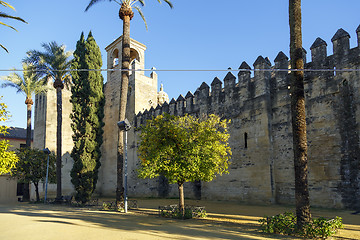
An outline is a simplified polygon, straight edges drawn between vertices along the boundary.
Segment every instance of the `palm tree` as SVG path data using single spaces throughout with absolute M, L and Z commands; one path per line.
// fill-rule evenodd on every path
M 0 12 L 0 18 L 13 19 L 26 23 L 27 23 L 26 21 L 19 17 L 14 17 L 16 16 L 9 15 L 3 12 Z M 11 5 L 3 1 L 0 1 L 0 5 L 5 6 L 3 7 L 8 7 L 15 11 L 15 8 Z M 0 21 L 0 25 L 3 25 L 12 29 L 16 31 L 18 31 L 13 27 L 11 26 L 4 23 L 5 22 Z M 9 51 L 1 44 L 0 43 L 0 47 L 4 49 L 7 53 Z
M 144 0 L 108 0 L 115 2 L 120 5 L 119 17 L 123 22 L 122 47 L 122 63 L 121 67 L 123 71 L 121 77 L 122 81 L 120 89 L 121 94 L 120 96 L 119 117 L 119 121 L 125 120 L 126 107 L 127 101 L 128 88 L 129 76 L 130 52 L 130 22 L 134 15 L 133 8 L 136 9 L 144 21 L 147 28 L 145 19 L 143 14 L 140 8 L 134 4 L 139 2 L 142 6 L 146 5 Z M 123 200 L 123 195 L 124 191 L 123 186 L 123 151 L 124 153 L 123 135 L 121 131 L 119 131 L 118 136 L 117 161 L 117 182 L 116 197 L 117 207 Z M 85 10 L 86 11 L 97 2 L 104 1 L 102 0 L 91 0 L 89 4 Z M 173 7 L 172 3 L 168 0 L 162 0 L 165 2 L 172 8 Z M 161 0 L 156 0 L 160 3 L 161 3 Z
M 31 148 L 31 122 L 32 108 L 33 102 L 32 97 L 33 95 L 42 93 L 47 91 L 46 81 L 40 80 L 40 75 L 33 71 L 33 66 L 25 63 L 23 63 L 23 71 L 24 69 L 23 77 L 19 74 L 14 72 L 7 76 L 3 78 L 6 82 L 1 85 L 2 88 L 7 87 L 12 87 L 16 89 L 17 93 L 21 93 L 25 94 L 26 98 L 25 103 L 27 106 L 27 120 L 26 143 L 26 147 Z M 27 182 L 24 186 L 24 191 L 23 200 L 30 200 L 29 186 Z
M 294 162 L 295 178 L 295 192 L 296 208 L 297 224 L 298 228 L 302 228 L 304 224 L 311 221 L 310 205 L 308 185 L 307 177 L 308 173 L 307 143 L 306 128 L 305 104 L 304 85 L 304 71 L 292 71 L 291 76 L 291 107 L 293 139 Z M 292 69 L 304 69 L 302 41 L 301 16 L 301 0 L 289 0 L 289 15 L 290 37 L 290 63 Z
M 43 93 L 47 91 L 46 81 L 40 80 L 39 74 L 32 70 L 34 66 L 28 65 L 30 64 L 23 63 L 23 77 L 19 74 L 14 72 L 7 76 L 3 78 L 6 82 L 1 85 L 2 88 L 7 87 L 12 87 L 16 89 L 18 93 L 23 93 L 26 97 L 25 103 L 27 106 L 27 122 L 26 143 L 26 147 L 31 147 L 31 122 L 32 108 L 33 102 L 32 97 L 33 95 Z
M 53 85 L 56 90 L 57 102 L 57 126 L 56 139 L 57 137 L 56 146 L 56 164 L 57 186 L 57 190 L 56 199 L 60 200 L 62 196 L 61 177 L 62 155 L 62 89 L 64 88 L 64 84 L 68 86 L 71 81 L 70 72 L 71 60 L 69 59 L 72 54 L 71 52 L 65 50 L 65 45 L 59 45 L 54 41 L 47 44 L 43 42 L 42 46 L 45 51 L 41 52 L 36 50 L 32 50 L 27 53 L 28 57 L 23 61 L 34 64 L 36 68 L 37 72 L 43 76 L 46 81 L 51 77 L 54 81 Z

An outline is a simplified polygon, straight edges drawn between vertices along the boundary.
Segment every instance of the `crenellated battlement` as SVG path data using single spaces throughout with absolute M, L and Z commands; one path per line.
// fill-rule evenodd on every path
M 150 180 L 139 179 L 136 169 L 139 167 L 138 148 L 140 128 L 147 120 L 166 112 L 175 115 L 189 114 L 196 116 L 213 113 L 232 120 L 228 128 L 230 135 L 229 142 L 232 152 L 229 174 L 217 177 L 213 182 L 198 182 L 185 185 L 184 190 L 189 197 L 213 200 L 231 200 L 252 203 L 267 204 L 271 203 L 286 204 L 295 202 L 294 190 L 292 120 L 291 121 L 289 59 L 284 52 L 280 51 L 271 64 L 270 58 L 259 55 L 251 65 L 244 61 L 236 71 L 230 68 L 223 79 L 216 77 L 201 83 L 199 87 L 170 100 L 162 88 L 157 92 L 158 80 L 155 68 L 148 78 L 143 71 L 130 71 L 128 102 L 126 115 L 134 127 L 128 132 L 128 192 L 130 197 L 177 197 L 177 188 L 168 183 L 163 177 Z M 350 48 L 351 34 L 340 28 L 331 39 L 333 53 L 328 55 L 327 43 L 324 39 L 316 38 L 310 48 L 312 61 L 306 62 L 306 49 L 303 55 L 306 70 L 312 69 L 317 71 L 305 71 L 305 92 L 308 145 L 310 202 L 312 206 L 336 208 L 359 208 L 360 190 L 360 160 L 360 71 L 360 26 L 356 29 L 357 47 Z M 119 71 L 109 71 L 104 92 L 106 100 L 101 165 L 96 192 L 104 196 L 114 196 L 117 183 L 117 148 L 119 112 L 121 75 Z M 53 113 L 55 106 L 56 94 L 50 90 L 45 97 L 37 97 L 35 104 L 35 136 L 34 145 L 40 148 L 55 146 L 55 134 L 53 126 L 56 121 Z M 70 92 L 63 95 L 64 137 L 63 150 L 71 151 L 72 141 L 69 115 L 71 111 Z M 107 48 L 107 68 L 120 69 L 122 37 L 112 42 Z M 144 69 L 146 46 L 131 39 L 131 69 Z M 64 178 L 71 190 L 70 173 L 72 162 L 67 152 L 63 159 L 66 163 L 63 168 Z M 338 71 L 347 69 L 357 69 L 357 71 Z M 66 194 L 72 194 L 70 189 Z
M 244 201 L 250 203 L 289 203 L 294 202 L 293 144 L 291 110 L 289 58 L 284 52 L 280 51 L 272 62 L 265 56 L 258 56 L 253 63 L 242 62 L 237 70 L 229 69 L 224 78 L 215 77 L 202 83 L 195 89 L 182 93 L 178 97 L 165 101 L 152 102 L 151 106 L 147 103 L 152 95 L 148 94 L 148 88 L 136 94 L 136 99 L 143 99 L 142 112 L 137 112 L 133 122 L 134 128 L 129 132 L 131 172 L 128 192 L 134 196 L 146 197 L 151 196 L 172 197 L 177 196 L 177 191 L 162 178 L 151 181 L 139 180 L 135 170 L 139 164 L 137 148 L 141 127 L 146 121 L 163 113 L 181 116 L 187 114 L 195 116 L 214 113 L 232 121 L 228 128 L 230 135 L 229 142 L 232 152 L 229 174 L 219 177 L 210 183 L 190 183 L 185 187 L 186 195 L 204 199 Z M 360 75 L 358 71 L 338 71 L 346 69 L 360 69 L 360 25 L 356 30 L 358 46 L 350 48 L 350 34 L 340 28 L 331 39 L 333 54 L 328 54 L 326 41 L 317 37 L 310 48 L 311 58 L 307 63 L 305 48 L 303 51 L 303 58 L 305 65 L 305 92 L 308 145 L 309 173 L 309 188 L 312 206 L 331 207 L 331 208 L 354 207 L 360 198 L 360 170 L 354 167 L 360 164 L 360 95 Z M 161 89 L 158 96 L 166 94 Z M 112 149 L 114 140 L 108 144 Z M 156 85 L 151 85 L 152 89 L 156 91 Z
M 242 108 L 251 101 L 259 101 L 260 98 L 271 101 L 278 101 L 273 97 L 269 98 L 264 96 L 274 96 L 280 91 L 289 91 L 289 72 L 285 70 L 289 68 L 289 59 L 281 50 L 274 60 L 274 65 L 272 65 L 268 57 L 259 56 L 253 64 L 253 70 L 245 61 L 241 63 L 236 77 L 231 69 L 222 81 L 216 76 L 209 86 L 205 81 L 199 86 L 193 94 L 190 91 L 184 96 L 180 94 L 176 101 L 173 97 L 169 103 L 162 106 L 158 105 L 155 110 L 152 108 L 142 113 L 137 114 L 135 121 L 138 128 L 145 120 L 165 112 L 176 115 L 182 115 L 186 114 L 197 115 L 205 113 L 215 113 L 223 116 L 232 117 L 238 114 L 239 110 L 231 111 Z M 306 51 L 304 48 L 304 53 L 305 69 L 339 69 L 359 67 L 360 61 L 360 24 L 356 31 L 358 42 L 358 46 L 350 49 L 350 34 L 343 29 L 339 29 L 334 35 L 331 40 L 333 47 L 333 55 L 327 55 L 327 42 L 318 37 L 311 46 L 311 62 L 306 63 Z M 316 77 L 326 77 L 328 81 L 336 75 L 334 72 L 305 72 L 306 84 L 310 84 Z M 279 105 L 275 102 L 271 102 L 270 105 L 273 106 Z M 255 75 L 251 78 L 251 70 Z

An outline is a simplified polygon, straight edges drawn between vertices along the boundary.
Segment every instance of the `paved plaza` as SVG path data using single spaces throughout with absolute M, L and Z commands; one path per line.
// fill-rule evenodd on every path
M 0 205 L 0 240 L 7 240 L 39 240 L 44 239 L 59 240 L 126 239 L 244 239 L 298 239 L 292 237 L 276 235 L 268 235 L 260 232 L 258 221 L 263 215 L 273 215 L 294 210 L 293 207 L 275 206 L 252 206 L 231 202 L 216 202 L 187 200 L 186 203 L 192 205 L 205 206 L 209 217 L 202 219 L 180 220 L 161 218 L 157 215 L 158 206 L 162 205 L 177 204 L 177 199 L 138 199 L 139 209 L 130 211 L 126 214 L 109 211 L 102 211 L 96 208 L 79 208 L 62 205 L 52 205 L 19 203 L 15 205 Z M 360 239 L 360 215 L 352 215 L 350 211 L 329 210 L 316 208 L 311 211 L 315 217 L 321 216 L 328 217 L 341 216 L 346 227 L 341 230 L 334 239 Z

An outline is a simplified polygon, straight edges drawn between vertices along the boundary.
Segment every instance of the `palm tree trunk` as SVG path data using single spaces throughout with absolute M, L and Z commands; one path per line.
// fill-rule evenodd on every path
M 25 103 L 27 106 L 27 123 L 26 140 L 26 146 L 30 148 L 31 146 L 31 120 L 32 110 L 32 106 L 33 102 L 31 98 L 27 98 L 25 102 Z
M 302 228 L 304 224 L 311 221 L 310 205 L 308 185 L 308 170 L 307 147 L 306 124 L 304 85 L 304 71 L 293 71 L 291 74 L 291 110 L 292 118 L 293 140 L 294 161 L 295 179 L 295 194 L 296 206 L 297 224 L 298 228 Z M 290 36 L 290 61 L 292 69 L 304 69 L 302 41 L 301 16 L 301 0 L 289 0 L 289 14 Z
M 178 183 L 179 199 L 179 210 L 182 216 L 183 219 L 185 215 L 185 207 L 184 198 L 183 183 L 179 182 Z
M 62 161 L 62 90 L 64 86 L 61 80 L 56 79 L 54 83 L 54 87 L 56 88 L 57 104 L 57 119 L 56 146 L 56 179 L 57 187 L 56 200 L 58 201 L 61 199 L 62 195 L 61 173 Z
M 124 5 L 122 5 L 119 14 L 120 17 L 123 21 L 122 49 L 122 70 L 128 70 L 130 62 L 130 21 L 134 13 L 126 7 L 124 12 Z M 123 132 L 119 130 L 118 135 L 117 160 L 117 180 L 116 197 L 117 207 L 119 202 L 122 202 L 124 197 L 123 176 L 123 159 L 124 153 Z M 121 77 L 121 81 L 119 115 L 119 121 L 125 120 L 127 101 L 128 88 L 129 78 L 129 71 L 122 71 Z
M 31 110 L 33 102 L 31 98 L 26 98 L 25 103 L 27 106 L 27 122 L 26 141 L 26 147 L 29 148 L 31 147 Z M 26 182 L 24 183 L 23 194 L 23 201 L 29 201 L 30 199 L 30 187 L 28 182 Z

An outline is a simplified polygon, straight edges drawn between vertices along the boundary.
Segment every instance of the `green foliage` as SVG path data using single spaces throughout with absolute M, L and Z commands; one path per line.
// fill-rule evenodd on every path
M 338 229 L 343 228 L 342 219 L 341 217 L 337 217 L 334 219 L 329 219 L 331 220 L 321 217 L 319 217 L 321 218 L 313 219 L 312 223 L 305 226 L 304 232 L 305 232 L 304 236 L 308 238 L 320 238 L 325 239 L 333 235 L 337 232 Z
M 69 69 L 70 69 L 71 62 L 70 57 L 72 56 L 72 52 L 66 50 L 65 45 L 59 45 L 57 42 L 53 41 L 49 43 L 42 43 L 41 45 L 44 51 L 32 50 L 28 51 L 27 56 L 23 61 L 28 64 L 31 64 L 36 67 L 38 74 L 46 80 L 51 78 L 55 81 L 59 81 L 63 83 L 68 86 L 71 80 Z
M 267 233 L 275 233 L 280 234 L 278 233 L 290 235 L 294 233 L 296 230 L 296 217 L 293 213 L 289 212 L 285 212 L 285 213 L 270 217 L 266 217 L 262 219 L 259 220 L 262 226 L 262 230 Z
M 142 130 L 140 138 L 141 142 L 138 152 L 139 152 L 141 161 L 141 167 L 139 170 L 139 177 L 144 178 L 153 178 L 162 175 L 166 177 L 170 183 L 183 183 L 191 181 L 212 181 L 217 174 L 228 173 L 228 161 L 231 155 L 231 150 L 228 142 L 229 136 L 227 128 L 228 120 L 221 120 L 217 115 L 211 115 L 206 118 L 200 119 L 187 115 L 182 117 L 172 116 L 167 114 L 157 116 L 154 120 L 149 120 Z
M 103 202 L 102 206 L 102 210 L 108 211 L 109 210 L 114 210 L 115 208 L 111 202 L 109 203 Z
M 31 99 L 33 94 L 37 94 L 45 92 L 49 89 L 46 85 L 47 82 L 43 80 L 40 80 L 40 75 L 36 72 L 32 70 L 35 70 L 34 65 L 26 63 L 22 64 L 24 72 L 22 77 L 19 73 L 14 72 L 10 74 L 3 79 L 7 82 L 5 82 L 0 86 L 3 87 L 12 87 L 16 89 L 18 94 L 20 92 L 25 95 L 27 99 Z
M 110 2 L 112 1 L 126 8 L 132 8 L 136 9 L 139 14 L 143 20 L 145 24 L 146 29 L 148 29 L 146 20 L 145 19 L 144 15 L 140 7 L 136 5 L 133 4 L 138 3 L 142 6 L 145 6 L 145 0 L 109 0 Z M 101 1 L 103 0 L 91 0 L 85 10 L 86 11 L 92 6 L 96 3 Z M 168 4 L 170 8 L 173 8 L 173 6 L 170 0 L 163 0 L 164 2 Z M 160 3 L 162 3 L 161 0 L 156 0 Z
M 161 216 L 164 217 L 168 218 L 183 219 L 191 219 L 192 217 L 192 213 L 191 209 L 187 208 L 185 208 L 184 216 L 183 217 L 182 213 L 179 208 L 174 209 L 176 210 L 165 210 L 161 211 Z
M 18 158 L 14 151 L 10 151 L 9 149 L 11 146 L 9 145 L 9 141 L 5 140 L 1 140 L 0 143 L 0 175 L 7 174 L 11 174 L 13 169 L 16 167 L 16 163 L 17 163 L 19 159 Z M 4 103 L 0 102 L 0 122 L 2 122 L 6 120 L 8 115 L 8 113 L 6 109 L 7 107 Z M 5 126 L 0 126 L 0 135 L 4 137 L 7 133 L 7 127 Z M 0 99 L 1 101 L 1 96 Z
M 184 219 L 199 218 L 205 218 L 207 215 L 206 210 L 205 212 L 204 207 L 185 206 L 184 211 L 184 215 L 183 217 L 182 213 L 179 208 L 178 205 L 171 205 L 169 206 L 159 207 L 159 212 L 160 216 L 168 218 Z
M 32 113 L 31 107 L 33 104 L 32 97 L 34 94 L 38 94 L 46 92 L 48 90 L 48 86 L 46 85 L 46 81 L 40 79 L 40 75 L 36 72 L 34 66 L 30 64 L 23 63 L 23 76 L 15 72 L 10 74 L 4 78 L 5 82 L 1 84 L 1 87 L 12 87 L 16 89 L 18 93 L 23 93 L 26 97 L 25 104 L 28 106 L 27 111 L 27 126 L 26 144 L 29 148 L 31 144 L 31 111 Z
M 114 211 L 123 212 L 125 208 L 124 207 L 124 202 L 117 202 L 119 203 L 111 202 L 103 202 L 102 206 L 102 210 L 107 211 Z
M 19 149 L 17 154 L 19 158 L 19 162 L 16 164 L 16 168 L 13 173 L 19 180 L 26 183 L 30 183 L 34 183 L 37 196 L 37 201 L 39 201 L 38 185 L 40 181 L 45 182 L 46 178 L 47 160 L 48 155 L 41 150 L 37 149 L 31 149 L 26 147 Z M 56 183 L 56 168 L 55 166 L 56 158 L 54 154 L 49 154 L 49 168 L 48 183 Z
M 219 174 L 228 173 L 228 161 L 231 155 L 231 150 L 228 141 L 230 135 L 228 134 L 227 125 L 230 121 L 220 119 L 220 117 L 213 115 L 200 119 L 187 115 L 181 117 L 165 114 L 157 116 L 154 120 L 148 120 L 146 125 L 142 129 L 140 137 L 141 142 L 138 151 L 141 162 L 141 168 L 138 170 L 140 178 L 153 178 L 161 175 L 167 178 L 170 183 L 177 183 L 179 190 L 179 208 L 183 218 L 185 218 L 183 186 L 184 182 L 205 181 L 210 182 Z
M 74 146 L 71 155 L 74 160 L 74 164 L 71 172 L 72 182 L 76 191 L 75 200 L 84 203 L 90 200 L 91 195 L 95 189 L 98 177 L 98 170 L 100 166 L 100 160 L 101 154 L 100 147 L 103 141 L 102 136 L 103 132 L 102 128 L 104 124 L 102 120 L 104 116 L 104 108 L 105 100 L 103 92 L 103 78 L 100 71 L 74 71 L 72 74 L 73 83 L 71 100 L 72 106 L 72 115 L 71 113 Z M 86 42 L 82 33 L 77 45 L 72 64 L 72 69 L 100 69 L 102 65 L 101 52 L 90 31 Z
M 296 223 L 296 216 L 292 213 L 286 212 L 286 213 L 260 219 L 259 221 L 261 224 L 262 231 L 269 233 L 281 234 L 298 236 L 302 236 L 308 239 L 312 239 L 317 238 L 325 239 L 335 234 L 339 228 L 343 228 L 342 219 L 343 218 L 337 217 L 334 219 L 328 219 L 321 217 L 313 220 L 302 228 L 302 230 L 297 228 Z

